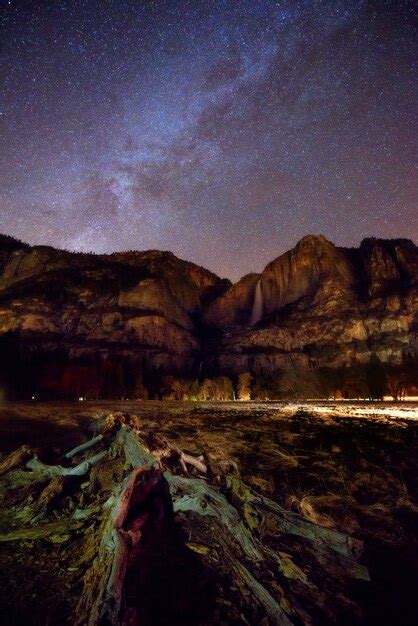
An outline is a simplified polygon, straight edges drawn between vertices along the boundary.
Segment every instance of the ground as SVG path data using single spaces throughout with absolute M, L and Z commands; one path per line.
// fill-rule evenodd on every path
M 372 582 L 353 585 L 353 600 L 362 607 L 361 622 L 368 625 L 395 624 L 405 626 L 418 623 L 418 609 L 414 596 L 418 579 L 418 426 L 418 406 L 411 403 L 390 404 L 312 403 L 291 404 L 269 403 L 171 403 L 149 402 L 49 404 L 35 403 L 3 405 L 0 409 L 0 450 L 4 454 L 24 444 L 40 449 L 40 457 L 49 462 L 57 462 L 61 453 L 84 441 L 95 432 L 98 418 L 112 412 L 123 412 L 137 415 L 144 430 L 153 430 L 193 454 L 202 452 L 228 459 L 236 463 L 245 482 L 264 495 L 322 525 L 339 530 L 365 542 L 365 550 L 361 560 L 369 569 Z M 13 594 L 37 593 L 36 581 L 25 581 L 9 543 L 0 556 L 0 588 L 8 590 L 0 599 L 0 616 L 4 619 L 11 604 L 16 603 Z M 36 557 L 43 560 L 44 580 L 54 587 L 60 580 L 60 560 L 65 559 L 65 546 L 56 545 Z M 42 604 L 42 599 L 33 597 L 34 606 Z M 32 623 L 42 623 L 38 616 Z

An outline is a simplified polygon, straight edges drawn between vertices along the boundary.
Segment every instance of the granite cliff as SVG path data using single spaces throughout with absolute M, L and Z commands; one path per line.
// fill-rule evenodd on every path
M 88 393 L 94 396 L 113 395 L 123 378 L 132 394 L 142 393 L 143 377 L 150 378 L 157 372 L 189 374 L 199 359 L 200 343 L 194 319 L 201 314 L 203 306 L 225 283 L 207 270 L 179 259 L 169 252 L 154 251 L 117 253 L 109 255 L 77 254 L 41 246 L 31 247 L 4 236 L 0 241 L 0 342 L 2 370 L 6 388 L 14 378 L 27 387 L 19 392 L 24 395 L 48 388 L 51 393 L 78 388 L 80 393 L 86 392 L 86 378 L 89 382 Z
M 406 358 L 415 360 L 417 356 L 418 298 L 418 250 L 413 241 L 365 239 L 357 249 L 338 248 L 322 236 L 306 236 L 292 249 L 268 264 L 261 274 L 251 274 L 233 284 L 196 265 L 176 258 L 172 253 L 156 251 L 116 253 L 109 255 L 78 254 L 42 246 L 32 247 L 6 236 L 0 237 L 0 337 L 1 383 L 4 391 L 22 397 L 35 394 L 60 395 L 81 393 L 97 397 L 118 395 L 139 396 L 147 389 L 154 394 L 161 376 L 170 374 L 187 377 L 223 375 L 234 376 L 246 371 L 261 375 L 291 368 L 340 368 L 368 362 L 373 356 L 381 362 L 396 366 Z
M 291 365 L 310 367 L 327 366 L 340 367 L 369 361 L 374 354 L 384 363 L 400 364 L 405 355 L 415 355 L 417 350 L 418 293 L 418 249 L 412 241 L 365 239 L 358 249 L 345 249 L 336 247 L 322 236 L 308 236 L 301 240 L 293 249 L 269 263 L 260 275 L 250 275 L 231 287 L 205 309 L 205 320 L 211 326 L 225 329 L 214 356 L 221 370 L 269 371 Z M 261 302 L 258 306 L 259 316 L 253 317 L 257 285 Z

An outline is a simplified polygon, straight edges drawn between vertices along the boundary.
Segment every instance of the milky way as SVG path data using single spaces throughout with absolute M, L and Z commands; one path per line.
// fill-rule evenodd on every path
M 308 233 L 321 233 L 339 245 L 357 245 L 364 236 L 417 238 L 417 189 L 414 179 L 417 95 L 415 90 L 416 48 L 412 2 L 358 1 L 302 1 L 232 0 L 160 1 L 100 0 L 38 1 L 0 0 L 1 31 L 0 98 L 0 230 L 32 243 L 99 252 L 130 249 L 165 249 L 234 279 L 250 271 L 257 271 Z

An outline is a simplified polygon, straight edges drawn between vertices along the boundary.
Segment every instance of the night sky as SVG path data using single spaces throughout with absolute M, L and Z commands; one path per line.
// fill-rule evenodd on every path
M 308 233 L 321 233 L 339 245 L 357 245 L 364 236 L 418 238 L 417 188 L 414 177 L 417 126 L 416 61 L 417 34 L 413 24 L 413 2 L 360 1 L 176 0 L 97 0 L 39 1 L 0 0 L 0 230 L 32 243 L 96 252 L 154 248 L 166 250 L 234 279 L 250 271 L 258 271 Z

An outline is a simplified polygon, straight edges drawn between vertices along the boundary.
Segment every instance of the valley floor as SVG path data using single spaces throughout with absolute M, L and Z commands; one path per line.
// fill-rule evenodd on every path
M 389 624 L 407 626 L 418 623 L 418 607 L 415 596 L 418 578 L 418 403 L 365 403 L 331 402 L 275 403 L 171 403 L 144 402 L 19 403 L 0 406 L 0 451 L 5 454 L 25 444 L 38 449 L 40 458 L 50 463 L 56 463 L 62 453 L 91 437 L 96 431 L 99 418 L 118 412 L 138 415 L 141 430 L 161 434 L 181 449 L 195 455 L 214 453 L 237 464 L 244 481 L 263 495 L 323 526 L 341 531 L 363 541 L 366 549 L 360 560 L 369 568 L 371 582 L 353 584 L 352 600 L 361 606 L 362 614 L 344 624 L 361 623 L 370 626 Z M 7 549 L 0 554 L 0 589 L 6 590 L 0 597 L 0 616 L 5 624 L 9 606 L 17 601 L 13 594 L 24 604 L 26 594 L 35 593 Z M 35 597 L 33 601 L 35 617 L 43 598 Z M 41 624 L 38 614 L 32 624 Z

